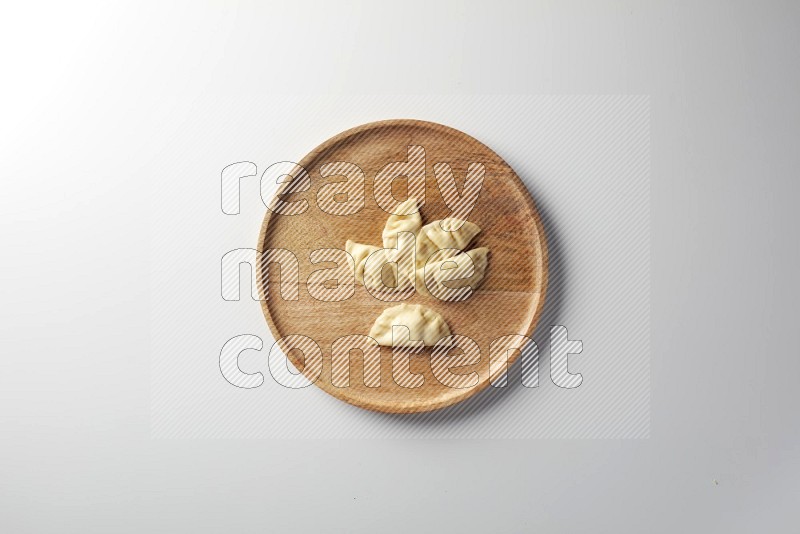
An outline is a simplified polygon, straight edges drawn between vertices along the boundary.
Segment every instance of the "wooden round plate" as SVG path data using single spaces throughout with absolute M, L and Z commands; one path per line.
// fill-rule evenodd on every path
M 275 280 L 266 287 L 260 283 L 264 316 L 276 340 L 295 333 L 309 337 L 317 342 L 323 353 L 322 373 L 315 384 L 331 395 L 359 407 L 383 412 L 408 413 L 434 410 L 460 402 L 490 385 L 489 348 L 491 341 L 506 334 L 532 335 L 543 305 L 547 280 L 547 251 L 542 224 L 529 192 L 514 171 L 493 151 L 475 139 L 455 129 L 438 124 L 415 120 L 388 120 L 357 126 L 326 141 L 298 162 L 309 174 L 312 186 L 306 191 L 281 196 L 287 201 L 306 199 L 309 205 L 304 213 L 292 216 L 276 215 L 268 209 L 259 235 L 258 250 L 287 249 L 299 259 L 300 291 L 298 301 L 280 298 Z M 379 388 L 364 385 L 363 353 L 351 351 L 349 387 L 336 387 L 332 382 L 331 345 L 339 337 L 354 334 L 367 335 L 380 312 L 399 303 L 384 302 L 371 296 L 364 287 L 356 284 L 354 296 L 340 302 L 323 302 L 312 297 L 304 284 L 310 273 L 331 265 L 310 263 L 309 252 L 324 248 L 344 249 L 346 240 L 379 246 L 388 214 L 379 207 L 373 195 L 373 181 L 377 172 L 389 163 L 407 161 L 409 145 L 419 145 L 425 148 L 426 197 L 422 212 L 423 225 L 451 214 L 441 195 L 433 169 L 434 163 L 448 163 L 461 189 L 469 163 L 478 162 L 485 165 L 486 173 L 481 194 L 468 219 L 483 229 L 469 248 L 489 247 L 489 265 L 482 285 L 464 302 L 444 302 L 418 292 L 404 302 L 424 304 L 442 315 L 453 333 L 470 337 L 477 343 L 482 355 L 479 363 L 452 370 L 455 374 L 479 373 L 476 386 L 457 390 L 441 384 L 431 371 L 431 348 L 411 357 L 410 372 L 424 375 L 424 384 L 416 389 L 399 386 L 392 377 L 392 348 L 381 347 L 381 379 Z M 323 164 L 336 161 L 356 164 L 366 175 L 365 208 L 349 216 L 332 215 L 321 210 L 316 202 L 316 193 L 323 184 L 342 180 L 342 176 L 323 178 L 318 171 Z M 406 179 L 400 178 L 394 181 L 392 192 L 399 201 L 407 195 Z M 306 373 L 301 351 L 289 350 L 288 358 L 299 371 Z M 508 365 L 520 354 L 515 350 Z

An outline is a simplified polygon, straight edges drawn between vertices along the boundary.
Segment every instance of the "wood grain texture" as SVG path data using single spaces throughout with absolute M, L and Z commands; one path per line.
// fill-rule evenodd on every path
M 362 408 L 386 412 L 407 413 L 434 410 L 460 402 L 489 386 L 489 347 L 492 340 L 507 334 L 531 335 L 542 310 L 547 282 L 547 250 L 542 223 L 529 193 L 515 172 L 492 150 L 466 134 L 443 125 L 415 120 L 391 120 L 361 125 L 329 139 L 299 161 L 311 176 L 311 190 L 287 196 L 286 200 L 307 199 L 310 207 L 304 214 L 292 216 L 277 215 L 267 210 L 259 237 L 257 249 L 283 248 L 294 252 L 300 263 L 300 299 L 289 302 L 278 297 L 277 268 L 270 271 L 272 278 L 267 290 L 260 284 L 263 313 L 276 340 L 291 334 L 302 334 L 315 340 L 323 351 L 323 372 L 315 384 L 331 395 Z M 355 350 L 350 355 L 350 387 L 340 388 L 331 383 L 331 344 L 339 337 L 354 334 L 367 335 L 375 319 L 386 308 L 395 304 L 374 299 L 363 286 L 356 285 L 354 296 L 343 302 L 322 302 L 310 296 L 304 282 L 311 272 L 334 265 L 310 263 L 309 252 L 323 248 L 343 248 L 347 239 L 381 247 L 381 232 L 388 216 L 377 204 L 372 193 L 373 178 L 387 163 L 406 160 L 408 145 L 422 145 L 426 152 L 426 201 L 421 211 L 424 224 L 448 216 L 450 212 L 441 197 L 433 170 L 434 163 L 450 163 L 460 189 L 469 164 L 478 161 L 487 167 L 482 193 L 468 219 L 483 229 L 469 248 L 484 246 L 490 249 L 489 265 L 482 285 L 465 302 L 445 302 L 417 293 L 404 302 L 424 304 L 442 315 L 453 333 L 468 336 L 478 343 L 481 353 L 480 363 L 460 368 L 455 373 L 478 372 L 479 382 L 472 388 L 454 389 L 441 385 L 431 372 L 431 348 L 411 358 L 411 371 L 424 375 L 424 385 L 418 388 L 403 388 L 392 379 L 391 348 L 381 347 L 381 386 L 373 389 L 364 385 L 362 354 Z M 318 173 L 321 165 L 341 160 L 357 164 L 366 174 L 366 205 L 357 215 L 335 216 L 318 209 L 315 192 L 324 184 L 343 179 L 339 177 L 324 178 Z M 397 179 L 392 190 L 398 199 L 404 199 L 405 180 Z M 304 366 L 298 350 L 287 354 L 293 365 L 302 371 Z M 512 354 L 509 366 L 518 355 Z

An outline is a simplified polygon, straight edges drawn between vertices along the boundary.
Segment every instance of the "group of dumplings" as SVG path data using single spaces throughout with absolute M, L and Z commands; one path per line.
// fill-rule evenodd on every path
M 411 232 L 415 237 L 415 260 L 411 280 L 398 280 L 401 270 L 365 269 L 368 258 L 382 248 L 346 240 L 346 250 L 354 259 L 354 275 L 356 282 L 363 285 L 373 277 L 381 277 L 384 287 L 397 288 L 411 284 L 418 290 L 429 296 L 430 278 L 444 267 L 450 267 L 445 294 L 435 295 L 442 300 L 458 300 L 449 293 L 456 294 L 468 286 L 474 291 L 483 280 L 488 263 L 488 248 L 482 247 L 464 251 L 481 229 L 473 223 L 452 218 L 435 221 L 423 226 L 415 198 L 410 198 L 398 206 L 397 212 L 389 217 L 382 233 L 383 249 L 398 249 L 398 232 Z M 385 346 L 393 346 L 392 325 L 407 326 L 410 333 L 410 341 L 421 340 L 425 346 L 432 346 L 440 339 L 451 334 L 449 327 L 440 314 L 424 306 L 405 303 L 385 309 L 374 323 L 369 335 Z M 437 258 L 428 265 L 428 261 L 435 254 Z

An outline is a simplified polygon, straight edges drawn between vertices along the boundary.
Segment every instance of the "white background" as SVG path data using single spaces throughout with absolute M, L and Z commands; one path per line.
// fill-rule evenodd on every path
M 214 103 L 204 104 L 204 123 L 176 152 L 190 151 L 191 159 L 161 152 L 155 164 L 151 195 L 150 302 L 152 425 L 153 437 L 322 438 L 640 438 L 650 436 L 650 110 L 647 96 L 392 95 L 370 96 L 325 95 L 290 97 L 270 94 L 256 104 L 257 116 L 233 136 L 253 151 L 244 155 L 239 145 L 218 134 L 210 118 Z M 508 387 L 493 389 L 449 409 L 400 417 L 370 412 L 344 404 L 317 388 L 295 389 L 280 386 L 280 373 L 287 374 L 280 353 L 270 366 L 267 359 L 274 340 L 261 311 L 261 303 L 251 299 L 251 267 L 246 264 L 238 268 L 240 301 L 224 301 L 221 296 L 221 257 L 230 250 L 259 247 L 257 239 L 266 209 L 259 190 L 259 177 L 273 161 L 298 160 L 324 139 L 359 122 L 395 117 L 421 117 L 480 134 L 481 140 L 498 149 L 533 194 L 543 220 L 548 243 L 549 279 L 545 307 L 533 337 L 539 348 L 539 387 L 523 387 L 519 365 L 511 369 Z M 261 373 L 265 382 L 257 389 L 240 389 L 221 378 L 220 352 L 224 342 L 243 334 L 256 336 L 264 342 L 260 351 L 243 351 L 237 363 L 246 373 Z M 550 325 L 565 325 L 571 338 L 583 342 L 583 352 L 569 357 L 569 371 L 583 376 L 580 388 L 559 388 L 550 378 Z M 237 216 L 223 214 L 220 208 L 220 169 L 245 157 L 256 161 L 261 172 L 239 181 L 241 208 Z M 320 302 L 314 310 L 320 320 L 330 318 L 331 308 Z M 427 153 L 428 180 L 434 180 L 431 169 L 439 154 Z M 277 186 L 264 179 L 265 197 L 270 200 Z M 495 206 L 479 202 L 474 209 L 491 213 Z M 493 326 L 497 336 L 508 333 L 501 322 Z M 296 250 L 300 262 L 309 262 L 306 252 Z M 311 194 L 309 212 L 319 209 Z M 319 179 L 318 169 L 308 169 L 313 179 Z M 299 299 L 313 298 L 302 288 Z
M 799 477 L 796 321 L 798 243 L 796 206 L 800 107 L 799 8 L 793 3 L 637 2 L 519 4 L 391 3 L 239 5 L 206 2 L 181 4 L 15 5 L 0 16 L 1 91 L 3 292 L 0 396 L 0 528 L 10 532 L 304 531 L 308 532 L 437 531 L 793 531 Z M 651 103 L 652 383 L 650 440 L 396 441 L 150 440 L 150 242 L 153 181 L 165 179 L 160 161 L 190 162 L 208 148 L 195 140 L 213 130 L 220 149 L 259 154 L 257 130 L 271 126 L 258 105 L 273 94 L 649 94 Z

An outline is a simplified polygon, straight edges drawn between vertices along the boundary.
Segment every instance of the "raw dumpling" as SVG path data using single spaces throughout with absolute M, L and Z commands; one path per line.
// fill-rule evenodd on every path
M 424 266 L 430 256 L 439 249 L 451 249 L 464 250 L 481 230 L 477 225 L 465 220 L 459 229 L 451 232 L 443 230 L 441 224 L 445 223 L 446 227 L 451 227 L 460 221 L 452 217 L 430 223 L 421 228 L 417 237 L 416 264 L 418 268 Z M 453 251 L 451 255 L 457 255 L 458 251 Z
M 436 261 L 418 269 L 416 273 L 417 283 L 417 290 L 426 294 L 430 294 L 424 279 L 426 271 L 429 278 L 439 271 L 446 262 L 454 262 L 457 266 L 444 269 L 448 278 L 452 277 L 456 278 L 442 283 L 448 288 L 456 289 L 469 286 L 474 290 L 479 286 L 484 277 L 488 262 L 488 255 L 489 249 L 485 247 L 480 247 L 454 256 Z M 466 277 L 466 273 L 469 272 L 469 262 L 467 256 L 471 259 L 474 270 L 472 276 Z M 431 279 L 431 287 L 437 283 Z M 437 297 L 443 298 L 438 294 Z
M 369 336 L 376 340 L 381 346 L 393 346 L 392 326 L 397 325 L 407 326 L 410 334 L 410 340 L 422 340 L 425 346 L 432 346 L 441 339 L 450 335 L 450 329 L 440 314 L 422 305 L 408 304 L 403 303 L 399 305 L 385 309 L 376 320 L 370 331 Z
M 366 259 L 371 254 L 379 249 L 379 247 L 357 243 L 347 239 L 346 244 L 346 252 L 350 254 L 355 261 L 354 273 L 355 279 L 358 283 L 363 285 L 364 281 L 364 268 Z
M 386 268 L 386 263 L 381 264 L 370 264 L 375 266 L 373 271 L 366 270 L 366 263 L 362 267 L 363 280 L 367 281 L 374 280 L 379 276 L 381 277 L 383 284 L 386 288 L 394 288 L 397 284 L 397 280 L 396 276 L 397 266 L 389 264 L 389 268 Z M 376 287 L 376 284 L 370 283 L 370 287 Z M 366 282 L 361 281 L 366 285 Z
M 397 243 L 396 236 L 398 232 L 411 232 L 416 236 L 422 226 L 421 216 L 417 206 L 417 202 L 415 198 L 410 198 L 399 205 L 396 211 L 401 214 L 391 214 L 388 219 L 382 234 L 384 248 L 390 249 L 397 247 Z
M 345 250 L 354 258 L 355 264 L 355 270 L 354 274 L 356 282 L 364 286 L 364 277 L 377 276 L 382 276 L 382 280 L 385 286 L 390 288 L 397 286 L 394 268 L 384 269 L 376 269 L 374 273 L 365 273 L 366 259 L 375 252 L 382 249 L 375 246 L 362 244 L 347 240 Z

